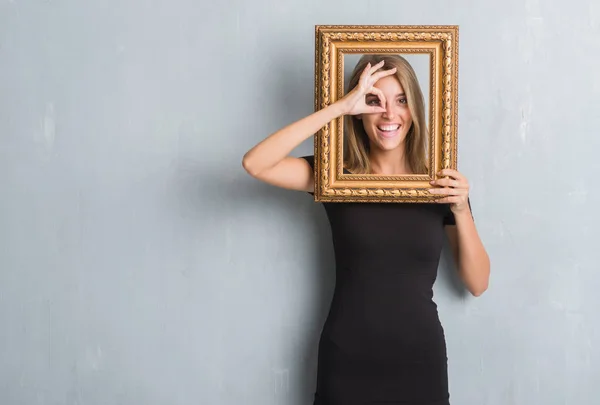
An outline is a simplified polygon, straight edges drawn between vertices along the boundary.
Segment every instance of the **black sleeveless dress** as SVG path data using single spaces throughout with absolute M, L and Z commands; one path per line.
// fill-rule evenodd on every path
M 336 283 L 330 309 L 319 340 L 317 383 L 313 405 L 364 405 L 368 404 L 437 405 L 449 405 L 449 399 L 446 346 L 444 333 L 433 298 L 433 288 L 445 235 L 444 226 L 455 223 L 449 204 L 343 203 L 323 203 L 331 226 L 336 265 Z M 309 163 L 314 169 L 314 156 L 303 156 Z

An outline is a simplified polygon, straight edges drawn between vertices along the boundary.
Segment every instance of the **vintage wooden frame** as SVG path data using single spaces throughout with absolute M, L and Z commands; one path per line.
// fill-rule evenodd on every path
M 343 169 L 343 138 L 344 116 L 332 121 L 320 130 L 315 139 L 315 201 L 328 202 L 433 202 L 441 196 L 429 193 L 430 181 L 437 178 L 436 172 L 444 168 L 457 168 L 458 62 L 458 26 L 353 26 L 317 25 L 315 31 L 315 111 L 327 107 L 344 95 L 344 53 L 430 53 L 430 90 L 428 126 L 430 134 L 429 149 L 429 173 L 421 175 L 399 175 L 389 176 L 344 174 Z

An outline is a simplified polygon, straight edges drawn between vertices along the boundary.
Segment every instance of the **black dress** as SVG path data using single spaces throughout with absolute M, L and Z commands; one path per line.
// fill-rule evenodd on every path
M 336 283 L 330 309 L 319 340 L 317 383 L 313 405 L 359 405 L 373 404 L 432 405 L 449 405 L 449 399 L 446 346 L 444 333 L 433 298 L 433 288 L 445 235 L 444 225 L 456 223 L 448 204 L 346 203 L 323 203 L 331 226 L 336 265 Z M 308 161 L 314 169 L 314 156 L 303 156 Z

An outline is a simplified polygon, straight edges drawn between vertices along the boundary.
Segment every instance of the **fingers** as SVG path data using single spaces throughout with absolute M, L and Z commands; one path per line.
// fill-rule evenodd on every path
M 364 79 L 371 76 L 379 69 L 383 66 L 384 62 L 385 61 L 382 61 L 375 65 L 373 67 L 370 62 L 366 66 L 361 74 L 360 79 Z
M 387 70 L 378 72 L 372 75 L 372 77 L 371 77 L 374 82 L 376 82 L 382 78 L 388 76 L 392 75 L 392 74 L 396 73 L 397 69 L 398 68 L 394 68 Z
M 360 87 L 364 89 L 368 89 L 373 84 L 371 84 L 369 79 L 371 75 L 371 69 L 372 71 L 371 63 L 368 63 L 361 74 L 359 79 L 359 83 Z
M 369 91 L 370 94 L 373 94 L 377 96 L 380 101 L 380 106 L 378 107 L 381 107 L 380 112 L 384 112 L 385 110 L 386 105 L 386 101 L 384 93 L 379 89 L 375 87 L 371 87 Z
M 386 109 L 379 106 L 369 106 L 368 109 L 367 114 L 383 113 L 386 112 Z
M 384 67 L 385 61 L 382 61 L 377 64 L 373 66 L 369 62 L 363 71 L 360 77 L 360 81 L 363 81 L 363 83 L 368 83 L 369 87 L 376 83 L 380 79 L 387 76 L 394 74 L 397 70 L 397 68 L 393 68 L 388 70 L 377 72 L 380 68 Z
M 438 171 L 438 176 L 449 176 L 457 180 L 466 182 L 467 181 L 466 177 L 456 170 L 452 169 L 444 169 L 439 172 Z
M 431 194 L 449 196 L 464 196 L 468 194 L 468 192 L 466 189 L 458 188 L 444 187 L 446 188 L 432 188 L 428 190 Z
M 435 200 L 437 204 L 438 203 L 442 203 L 459 204 L 463 202 L 463 198 L 462 197 L 454 196 L 450 196 Z
M 439 176 L 444 176 L 444 178 L 440 178 L 436 180 L 432 180 L 430 184 L 441 187 L 429 189 L 430 194 L 439 195 L 441 198 L 434 200 L 438 203 L 446 203 L 458 205 L 465 204 L 468 199 L 469 189 L 469 185 L 466 177 L 456 170 L 452 169 L 443 169 L 436 174 Z
M 363 71 L 360 76 L 360 81 L 362 81 L 368 77 L 371 68 L 371 64 L 369 62 L 366 67 L 363 70 Z
M 355 96 L 362 97 L 368 94 L 374 94 L 379 100 L 379 106 L 370 104 L 362 106 L 368 111 L 362 111 L 368 113 L 382 113 L 386 111 L 386 101 L 384 93 L 379 89 L 373 86 L 377 81 L 383 77 L 391 75 L 396 72 L 396 68 L 385 71 L 376 72 L 384 66 L 385 61 L 381 61 L 375 65 L 368 63 L 361 75 L 359 80 L 359 84 L 356 89 Z
M 457 188 L 461 187 L 465 187 L 467 186 L 457 180 L 455 180 L 451 178 L 442 178 L 440 179 L 434 180 L 430 182 L 430 184 L 445 187 L 452 187 Z
M 372 67 L 370 67 L 372 65 L 369 62 L 368 66 L 369 68 L 370 66 L 369 72 L 369 76 L 373 75 L 374 73 L 382 67 L 383 67 L 385 62 L 384 61 L 380 61 L 380 62 Z

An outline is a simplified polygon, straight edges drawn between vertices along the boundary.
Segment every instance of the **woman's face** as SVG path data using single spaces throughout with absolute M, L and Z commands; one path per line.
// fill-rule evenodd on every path
M 382 113 L 367 114 L 363 114 L 361 118 L 363 123 L 364 128 L 370 140 L 371 149 L 376 148 L 384 151 L 388 151 L 396 149 L 404 143 L 406 136 L 412 124 L 412 119 L 408 105 L 407 98 L 401 85 L 396 76 L 392 75 L 380 79 L 374 86 L 383 92 L 386 102 L 386 112 Z M 380 105 L 380 99 L 375 95 L 369 93 L 366 97 L 366 105 Z

